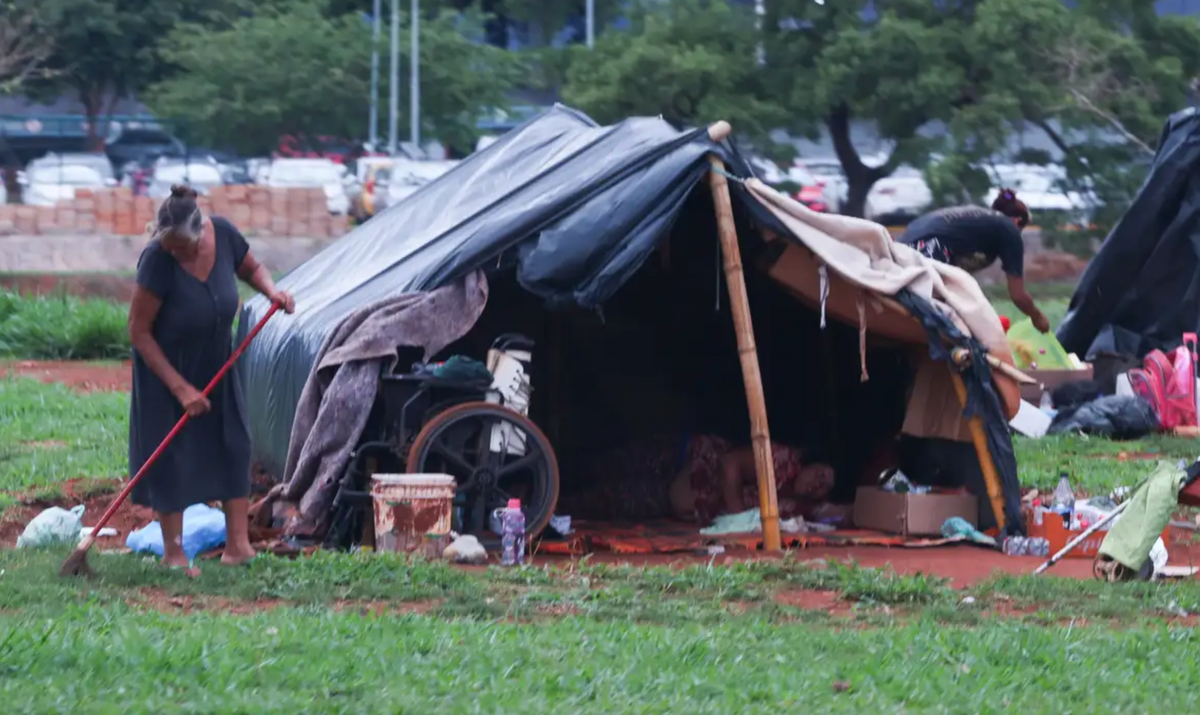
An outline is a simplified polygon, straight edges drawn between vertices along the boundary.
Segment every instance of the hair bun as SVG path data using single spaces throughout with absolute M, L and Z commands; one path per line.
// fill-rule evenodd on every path
M 196 190 L 185 184 L 175 184 L 171 186 L 170 192 L 172 198 L 196 198 L 198 195 Z

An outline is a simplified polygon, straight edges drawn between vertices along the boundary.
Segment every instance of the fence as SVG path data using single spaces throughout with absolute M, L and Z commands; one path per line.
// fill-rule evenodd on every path
M 248 237 L 282 237 L 327 238 L 341 236 L 348 230 L 348 217 L 329 215 L 324 192 L 319 188 L 273 188 L 250 185 L 228 185 L 214 188 L 209 194 L 200 198 L 200 207 L 206 214 L 222 216 L 230 220 Z M 63 201 L 52 207 L 0 203 L 0 234 L 17 235 L 94 235 L 133 236 L 145 234 L 147 225 L 154 219 L 157 203 L 149 197 L 135 196 L 126 186 L 107 190 L 77 192 L 74 199 Z

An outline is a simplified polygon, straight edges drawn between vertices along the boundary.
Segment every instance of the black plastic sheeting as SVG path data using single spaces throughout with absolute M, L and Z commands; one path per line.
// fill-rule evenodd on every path
M 951 355 L 945 343 L 967 349 L 971 355 L 970 365 L 960 373 L 967 389 L 967 400 L 963 415 L 969 418 L 978 415 L 982 416 L 989 450 L 1004 494 L 1005 529 L 1003 535 L 1022 535 L 1026 532 L 1021 506 L 1021 493 L 1011 433 L 1000 398 L 993 385 L 991 369 L 984 346 L 977 340 L 962 333 L 949 318 L 923 299 L 906 290 L 897 294 L 896 299 L 921 323 L 929 337 L 931 359 L 938 361 L 950 361 Z
M 1113 228 L 1083 275 L 1071 300 L 1069 312 L 1056 334 L 1064 348 L 1089 359 L 1102 352 L 1143 356 L 1153 349 L 1171 350 L 1181 343 L 1182 333 L 1200 330 L 1200 116 L 1193 107 L 1172 115 L 1165 124 L 1151 171 L 1127 212 Z
M 1141 397 L 1111 395 L 1100 397 L 1076 407 L 1058 412 L 1048 430 L 1048 434 L 1079 433 L 1101 436 L 1119 440 L 1136 439 L 1160 431 L 1160 424 L 1158 418 L 1150 404 Z
M 681 132 L 659 118 L 634 118 L 612 126 L 600 126 L 580 112 L 559 105 L 519 126 L 409 197 L 376 216 L 282 278 L 277 285 L 296 296 L 296 314 L 274 317 L 245 352 L 239 372 L 245 388 L 249 425 L 257 459 L 273 474 L 282 474 L 296 404 L 322 342 L 353 309 L 404 293 L 432 289 L 477 268 L 515 263 L 520 285 L 552 304 L 571 304 L 598 309 L 643 263 L 669 228 L 687 197 L 709 166 L 705 157 L 714 152 L 726 158 L 732 170 L 744 175 L 745 165 L 734 150 L 713 144 L 703 129 Z M 268 308 L 264 298 L 247 301 L 239 325 L 252 326 Z
M 296 314 L 272 319 L 246 351 L 239 366 L 256 457 L 270 473 L 282 475 L 296 404 L 323 341 L 353 309 L 412 291 L 429 290 L 476 269 L 514 265 L 521 285 L 550 304 L 599 309 L 642 265 L 666 233 L 709 166 L 705 156 L 713 152 L 723 157 L 731 173 L 746 177 L 751 170 L 733 145 L 715 145 L 702 129 L 682 132 L 661 119 L 637 118 L 604 128 L 579 112 L 560 105 L 518 127 L 411 196 L 381 213 L 281 279 L 277 285 L 296 296 Z M 982 369 L 966 372 L 970 413 L 981 409 L 988 427 L 989 443 L 1006 491 L 1009 524 L 1021 524 L 1015 460 L 1007 425 L 985 361 Z M 930 305 L 907 293 L 900 298 L 930 331 L 932 350 L 940 350 L 942 336 L 981 355 L 978 343 L 968 339 Z M 788 236 L 782 224 L 735 182 L 730 191 L 759 225 Z M 258 296 L 244 305 L 238 339 L 267 311 L 266 300 Z

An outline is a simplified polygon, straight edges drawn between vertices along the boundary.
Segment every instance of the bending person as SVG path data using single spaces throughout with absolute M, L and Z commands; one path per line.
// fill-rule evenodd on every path
M 227 538 L 222 564 L 239 564 L 255 556 L 248 538 L 248 499 L 250 491 L 251 443 L 236 371 L 227 375 L 206 399 L 201 392 L 232 354 L 232 326 L 240 304 L 237 283 L 239 278 L 291 313 L 295 309 L 291 296 L 276 289 L 269 272 L 251 255 L 248 242 L 226 218 L 202 216 L 194 189 L 177 185 L 159 207 L 152 237 L 139 258 L 136 277 L 137 287 L 129 310 L 129 330 L 133 348 L 129 451 L 130 473 L 136 473 L 185 412 L 192 418 L 133 490 L 133 502 L 154 509 L 161 524 L 164 543 L 163 563 L 170 567 L 187 567 L 188 560 L 182 549 L 182 511 L 197 503 L 221 501 L 225 510 Z
M 927 257 L 955 266 L 973 274 L 991 266 L 998 258 L 1007 277 L 1008 292 L 1013 303 L 1032 320 L 1035 327 L 1044 334 L 1050 330 L 1049 321 L 1037 306 L 1025 287 L 1023 275 L 1024 245 L 1021 232 L 1031 221 L 1030 211 L 1012 189 L 1002 188 L 990 209 L 976 206 L 947 207 L 925 214 L 913 221 L 897 241 L 911 246 Z

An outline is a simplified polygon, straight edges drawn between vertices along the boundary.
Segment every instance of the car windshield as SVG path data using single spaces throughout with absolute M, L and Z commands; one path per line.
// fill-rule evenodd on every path
M 272 166 L 269 174 L 270 182 L 279 186 L 318 186 L 330 183 L 336 183 L 340 181 L 335 165 L 331 163 L 323 164 L 314 163 L 294 164 L 279 163 Z
M 205 164 L 194 164 L 188 165 L 178 164 L 157 167 L 154 174 L 154 180 L 163 183 L 182 183 L 215 184 L 222 183 L 222 178 L 219 170 L 215 167 Z
M 34 169 L 30 178 L 32 183 L 45 184 L 54 184 L 80 186 L 96 186 L 104 184 L 104 179 L 98 171 L 91 167 L 78 164 L 60 164 L 62 165 L 46 166 Z

